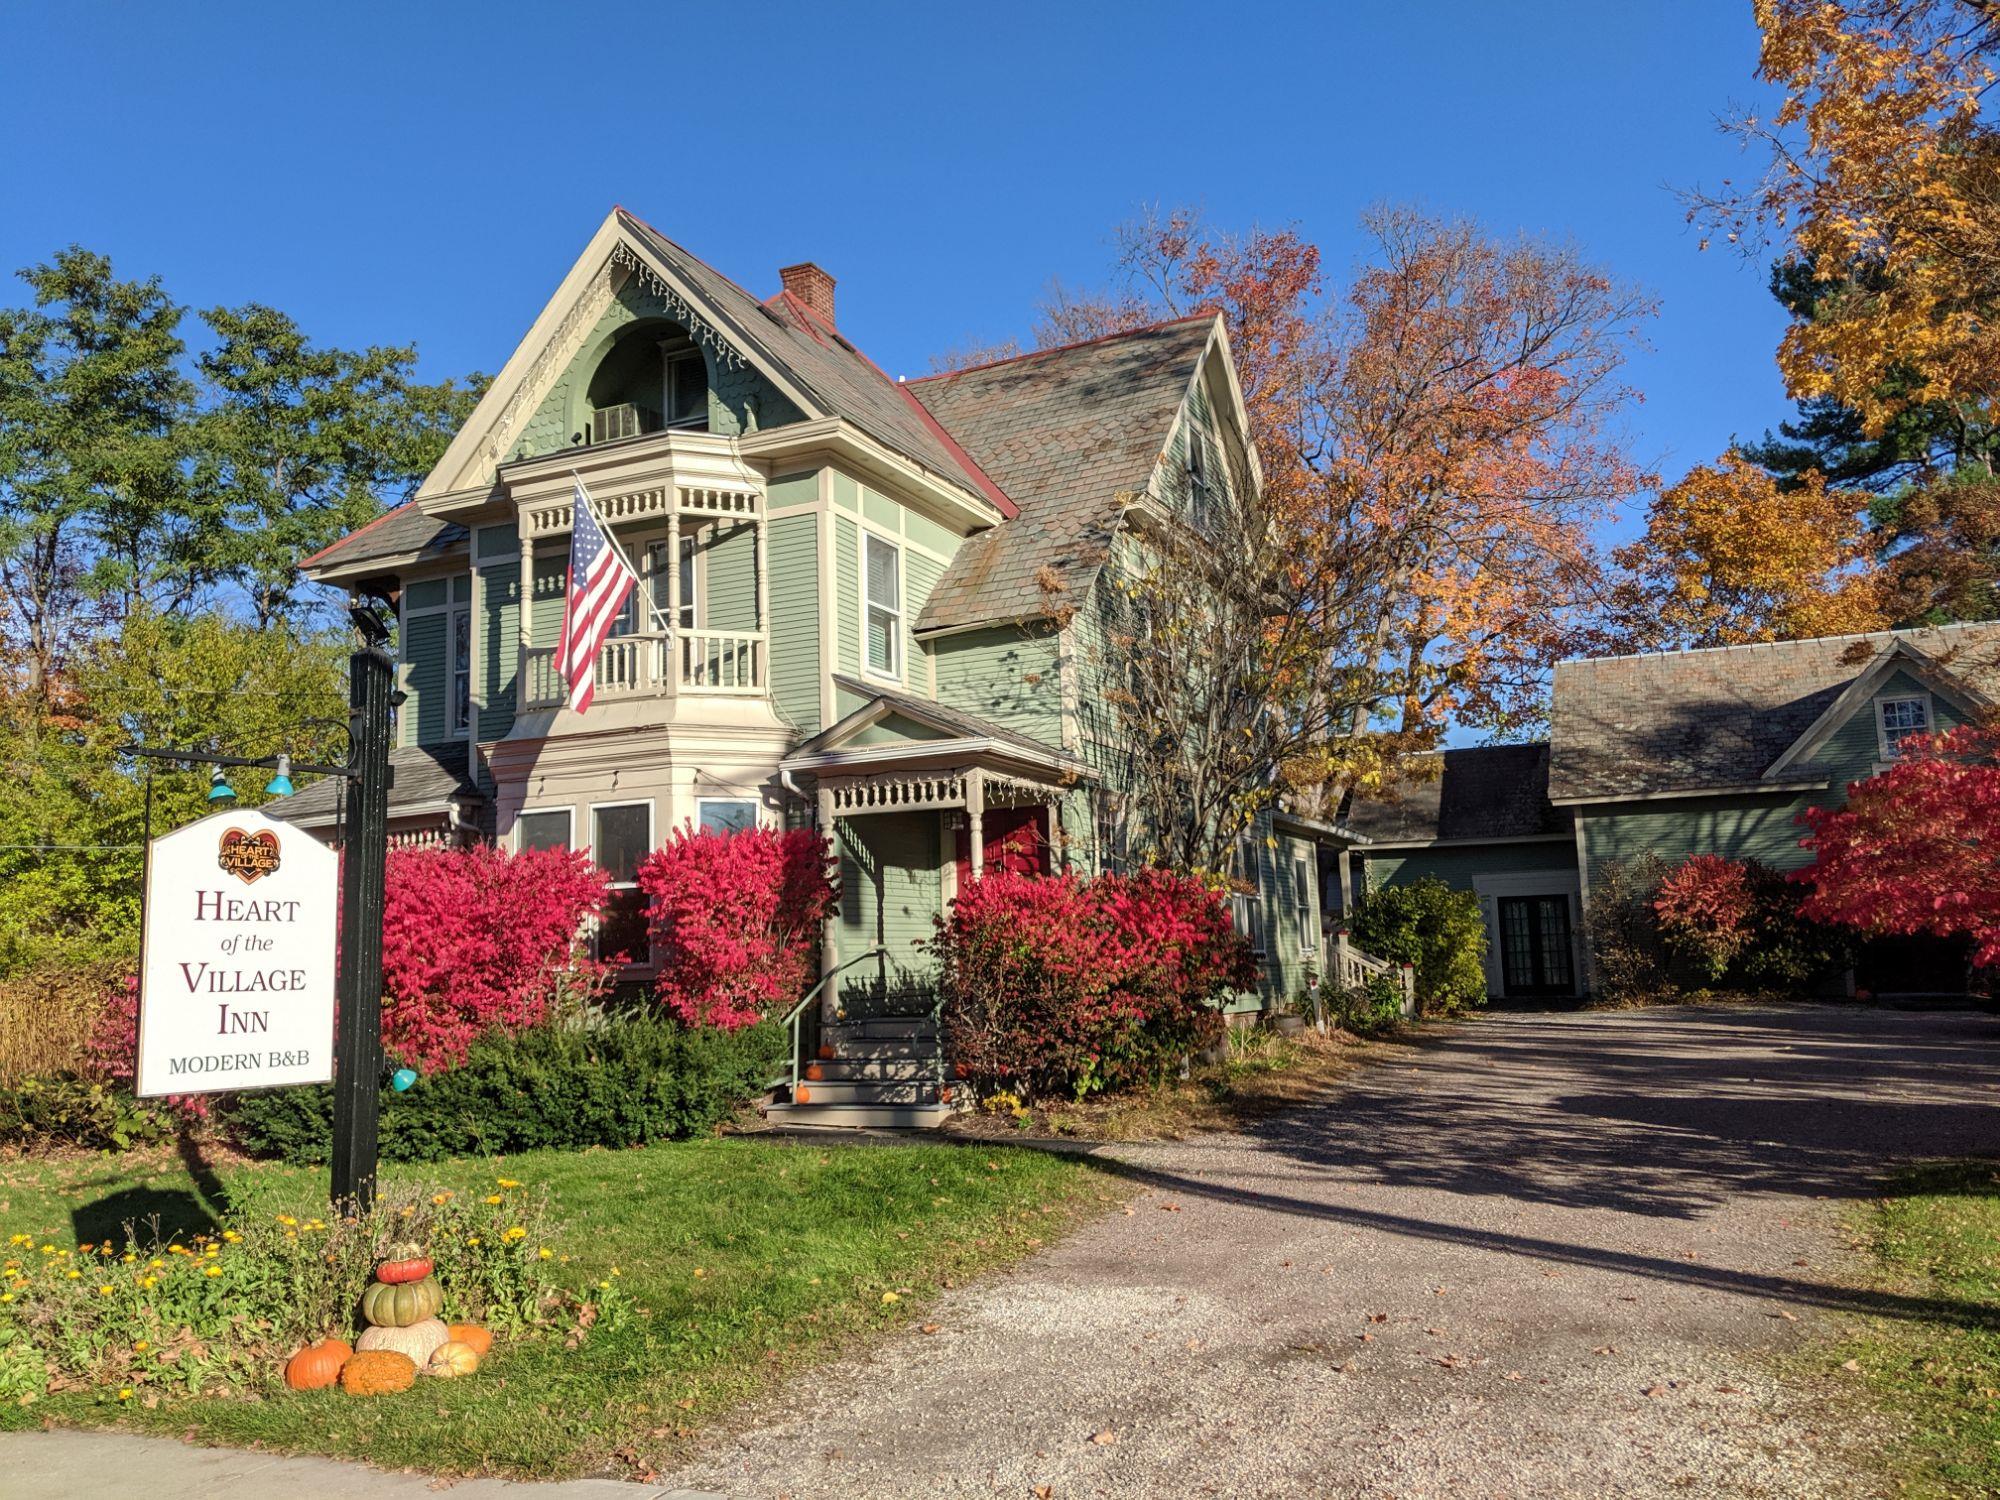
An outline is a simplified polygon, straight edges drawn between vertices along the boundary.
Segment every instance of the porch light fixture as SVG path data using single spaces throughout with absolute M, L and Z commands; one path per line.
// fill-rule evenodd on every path
M 290 777 L 290 764 L 289 755 L 281 753 L 277 757 L 276 773 L 264 788 L 265 794 L 273 796 L 288 796 L 293 794 L 294 787 Z
M 213 770 L 211 776 L 211 786 L 206 799 L 210 804 L 222 804 L 234 802 L 237 795 L 228 783 L 224 769 L 218 765 Z

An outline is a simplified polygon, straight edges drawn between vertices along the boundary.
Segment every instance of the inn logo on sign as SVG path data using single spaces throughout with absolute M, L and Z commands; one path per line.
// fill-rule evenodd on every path
M 261 830 L 253 834 L 232 826 L 222 834 L 219 842 L 218 863 L 222 870 L 249 884 L 276 872 L 280 865 L 280 848 L 276 836 L 268 830 Z

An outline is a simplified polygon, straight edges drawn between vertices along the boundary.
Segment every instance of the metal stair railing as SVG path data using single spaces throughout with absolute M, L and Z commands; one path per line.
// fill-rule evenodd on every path
M 789 1076 L 772 1080 L 768 1088 L 787 1087 L 795 1100 L 802 1070 L 802 1020 L 832 980 L 846 969 L 872 958 L 886 958 L 889 951 L 886 946 L 877 946 L 836 965 L 818 980 L 784 1018 L 789 1033 L 791 1055 Z

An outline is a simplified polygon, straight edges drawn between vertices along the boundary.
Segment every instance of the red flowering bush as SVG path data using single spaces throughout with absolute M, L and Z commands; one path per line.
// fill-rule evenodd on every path
M 1232 930 L 1222 897 L 1190 879 L 1159 870 L 1085 881 L 1071 874 L 1045 877 L 996 870 L 961 890 L 929 944 L 938 961 L 944 1046 L 957 1074 L 982 1094 L 1003 1088 L 1028 1095 L 1083 1094 L 1159 1077 L 1191 1050 L 1217 1038 L 1224 1022 L 1214 1001 L 1255 981 L 1255 963 L 1245 940 Z
M 799 1000 L 811 979 L 822 926 L 837 900 L 827 840 L 810 830 L 747 829 L 726 833 L 683 828 L 639 866 L 637 881 L 648 899 L 648 915 L 660 960 L 655 989 L 664 1006 L 684 1023 L 740 1030 Z
M 1805 815 L 1811 831 L 1801 843 L 1815 853 L 1815 863 L 1797 877 L 1810 888 L 1801 908 L 1808 916 L 1873 934 L 1968 936 L 1973 942 L 1973 963 L 1983 968 L 2000 966 L 2000 752 L 2000 730 L 1964 729 L 1925 741 L 1904 739 L 1898 763 L 1878 776 L 1851 786 L 1844 809 L 1809 809 Z
M 607 879 L 584 852 L 553 849 L 515 853 L 481 847 L 393 849 L 388 853 L 383 938 L 383 1037 L 389 1053 L 429 1069 L 448 1067 L 462 1060 L 474 1039 L 494 1027 L 516 1031 L 543 1021 L 552 999 L 565 988 L 595 993 L 608 979 L 604 967 L 588 957 L 583 938 L 586 921 L 605 906 Z

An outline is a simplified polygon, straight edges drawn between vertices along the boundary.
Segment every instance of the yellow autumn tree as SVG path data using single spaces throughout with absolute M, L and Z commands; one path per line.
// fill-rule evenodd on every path
M 1765 472 L 1733 453 L 1695 469 L 1650 502 L 1644 535 L 1613 554 L 1622 575 L 1613 594 L 1617 644 L 1629 650 L 1703 647 L 1853 633 L 1886 627 L 1885 588 L 1861 514 L 1866 497 L 1829 488 L 1816 471 L 1792 488 L 1782 488 Z
M 1753 0 L 1762 39 L 1759 74 L 1782 94 L 1775 114 L 1738 116 L 1729 127 L 1764 153 L 1768 167 L 1756 183 L 1692 197 L 1692 213 L 1740 244 L 1759 247 L 1773 237 L 1826 289 L 1811 317 L 1792 326 L 1780 346 L 1779 362 L 1795 398 L 1830 397 L 1855 410 L 1872 436 L 1913 406 L 1945 403 L 1990 421 L 2000 392 L 2000 329 L 1992 315 L 2000 296 L 2000 139 L 1982 109 L 2000 50 L 2000 8 L 1984 0 Z

